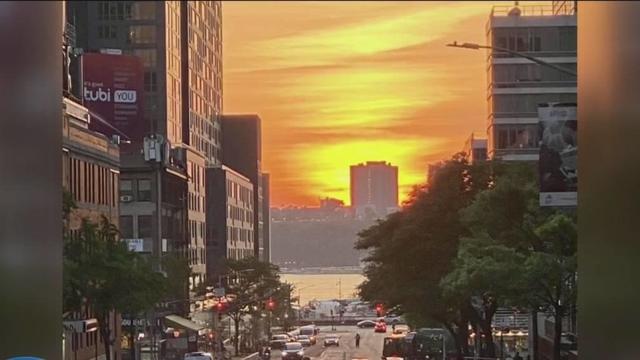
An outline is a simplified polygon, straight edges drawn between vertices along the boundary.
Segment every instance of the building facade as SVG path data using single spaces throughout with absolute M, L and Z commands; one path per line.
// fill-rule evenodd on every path
M 567 74 L 550 67 L 540 65 L 523 58 L 494 49 L 488 52 L 487 76 L 488 82 L 488 158 L 512 161 L 536 161 L 538 157 L 538 145 L 539 137 L 537 109 L 538 104 L 553 102 L 576 102 L 577 90 L 577 80 L 575 76 Z M 492 10 L 486 29 L 487 43 L 493 47 L 504 48 L 522 53 L 575 72 L 577 67 L 577 44 L 576 27 L 577 21 L 575 13 L 562 13 L 549 6 L 524 6 L 520 7 L 498 6 Z
M 207 231 L 207 273 L 209 277 L 214 277 L 221 273 L 224 259 L 240 259 L 253 256 L 255 247 L 254 216 L 255 211 L 254 192 L 254 186 L 248 178 L 225 166 L 207 168 L 207 215 L 206 219 Z
M 265 244 L 269 244 L 268 233 L 265 234 L 265 228 L 264 223 L 265 219 L 264 210 L 270 206 L 265 200 L 269 198 L 268 192 L 270 188 L 262 186 L 264 181 L 261 164 L 262 159 L 261 136 L 261 118 L 255 114 L 244 114 L 240 115 L 222 115 L 223 153 L 223 164 L 248 178 L 254 186 L 254 202 L 256 211 L 254 211 L 254 232 L 256 241 L 254 243 L 254 255 L 261 260 L 266 260 L 265 254 L 270 252 L 265 250 Z
M 390 164 L 383 161 L 377 162 L 370 161 L 365 164 L 352 165 L 350 168 L 350 192 L 351 206 L 357 218 L 371 216 L 383 217 L 393 211 L 397 210 L 398 204 L 398 167 Z
M 123 206 L 124 216 L 133 216 L 132 235 L 139 236 L 137 218 L 143 216 L 143 235 L 147 217 L 151 215 L 152 231 L 156 238 L 152 242 L 152 252 L 157 255 L 165 249 L 174 249 L 188 258 L 195 276 L 191 281 L 191 288 L 201 284 L 206 274 L 206 252 L 204 244 L 206 237 L 206 204 L 205 167 L 221 164 L 221 134 L 220 115 L 222 111 L 222 6 L 220 1 L 153 2 L 139 1 L 99 1 L 95 2 L 74 2 L 69 4 L 67 15 L 77 29 L 76 44 L 84 52 L 107 52 L 138 56 L 142 61 L 144 74 L 143 117 L 149 125 L 148 135 L 154 135 L 159 141 L 163 158 L 160 162 L 141 161 L 134 154 L 123 158 L 123 176 L 131 168 L 133 178 L 143 173 L 159 173 L 161 180 L 152 180 L 152 188 L 171 183 L 176 190 L 175 200 L 182 203 L 185 214 L 185 230 L 176 230 L 178 219 L 171 229 L 185 238 L 181 240 L 163 238 L 163 221 L 165 204 L 162 191 L 151 191 L 152 197 L 148 205 Z M 174 205 L 170 203 L 171 212 L 176 219 L 183 215 L 175 215 Z M 147 213 L 153 206 L 156 210 L 154 214 Z M 185 185 L 176 185 L 180 178 Z
M 119 147 L 105 136 L 89 129 L 91 119 L 88 109 L 72 100 L 63 97 L 62 106 L 62 181 L 63 189 L 71 195 L 77 207 L 70 213 L 68 225 L 69 236 L 73 236 L 79 229 L 84 218 L 98 224 L 104 215 L 112 224 L 118 224 L 119 204 L 118 194 L 119 188 Z M 63 344 L 65 359 L 95 359 L 104 358 L 104 342 L 98 331 L 80 333 L 65 330 Z M 120 314 L 112 313 L 109 318 L 111 328 L 114 329 L 114 338 L 118 339 L 120 335 Z M 66 320 L 85 320 L 93 317 L 90 309 L 86 309 L 81 313 L 69 314 Z M 119 353 L 119 342 L 114 343 L 114 353 Z
M 487 160 L 487 139 L 481 139 L 475 138 L 474 134 L 471 134 L 469 138 L 465 142 L 462 152 L 464 153 L 467 160 L 470 164 L 472 164 L 479 161 L 483 161 Z
M 262 221 L 263 225 L 262 230 L 262 236 L 263 246 L 262 248 L 263 260 L 271 262 L 271 219 L 270 196 L 270 173 L 262 173 L 262 182 L 261 186 L 262 192 L 262 206 L 261 210 L 262 214 Z

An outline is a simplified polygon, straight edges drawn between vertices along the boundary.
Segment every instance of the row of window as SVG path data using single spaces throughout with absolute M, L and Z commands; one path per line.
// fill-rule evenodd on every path
M 227 178 L 226 189 L 228 198 L 229 197 L 240 201 L 249 204 L 251 207 L 253 204 L 253 195 L 251 190 Z
M 204 212 L 205 210 L 205 199 L 204 197 L 191 192 L 188 195 L 188 209 L 194 211 L 200 212 Z
M 243 242 L 253 242 L 253 230 L 245 229 L 234 227 L 227 227 L 227 242 L 231 241 L 232 242 L 242 241 Z
M 151 201 L 152 196 L 151 193 L 151 180 L 147 179 L 124 179 L 120 181 L 120 197 L 124 196 L 131 197 L 132 201 Z
M 119 175 L 107 167 L 73 157 L 69 157 L 67 163 L 67 170 L 65 171 L 69 177 L 69 190 L 72 194 L 76 202 L 110 206 L 115 207 L 118 203 L 118 179 Z
M 576 27 L 534 27 L 528 28 L 520 27 L 518 28 L 496 28 L 492 29 L 493 40 L 492 45 L 497 47 L 506 48 L 513 51 L 532 52 L 575 52 L 577 49 L 577 31 Z M 513 56 L 505 54 L 503 56 Z
M 527 114 L 534 117 L 537 116 L 538 105 L 553 102 L 576 102 L 577 94 L 566 93 L 564 94 L 494 94 L 492 97 L 492 101 L 489 101 L 489 109 L 490 113 L 499 114 Z
M 251 257 L 254 255 L 254 251 L 251 249 L 239 249 L 229 248 L 231 249 L 227 249 L 227 258 L 233 259 L 237 260 L 249 257 Z
M 189 225 L 190 238 L 195 241 L 195 239 L 199 238 L 204 239 L 205 237 L 205 223 L 193 220 L 189 220 L 189 222 L 188 227 Z
M 552 68 L 543 66 L 536 64 L 494 64 L 491 69 L 491 78 L 494 83 L 538 82 L 570 81 L 575 82 L 575 76 L 562 72 Z M 576 71 L 578 66 L 574 63 L 567 64 L 556 64 L 559 66 L 569 70 Z
M 253 212 L 248 210 L 244 210 L 243 208 L 237 207 L 229 204 L 228 207 L 228 218 L 238 221 L 247 222 L 251 224 L 253 223 Z
M 121 215 L 119 221 L 119 230 L 123 239 L 146 239 L 153 238 L 153 227 L 155 223 L 152 215 L 140 215 L 136 216 L 128 215 Z M 162 221 L 162 237 L 168 239 L 180 239 L 183 237 L 182 220 L 178 217 L 171 217 L 163 214 Z
M 153 223 L 151 215 L 139 215 L 135 216 L 129 215 L 121 215 L 119 221 L 119 228 L 121 235 L 122 239 L 131 239 L 135 238 L 139 239 L 152 238 L 153 236 Z M 137 226 L 134 229 L 134 218 L 135 218 Z
M 204 264 L 206 260 L 206 253 L 204 248 L 190 248 L 192 249 L 187 249 L 186 257 L 187 257 L 189 265 L 195 265 Z
M 539 126 L 536 124 L 531 124 L 505 125 L 499 124 L 501 125 L 494 125 L 495 143 L 495 149 L 533 149 L 537 148 L 539 139 L 538 134 L 538 130 Z
M 111 1 L 99 1 L 97 4 L 97 14 L 98 20 L 154 20 L 156 10 L 154 2 L 138 1 L 133 2 Z

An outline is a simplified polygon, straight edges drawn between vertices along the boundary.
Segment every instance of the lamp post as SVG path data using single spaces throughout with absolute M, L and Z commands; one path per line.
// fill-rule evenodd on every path
M 538 58 L 527 55 L 523 53 L 505 48 L 478 44 L 474 43 L 465 43 L 459 44 L 455 41 L 452 43 L 445 46 L 452 47 L 470 49 L 474 50 L 485 49 L 489 49 L 500 52 L 504 52 L 515 56 L 527 59 L 535 63 L 552 68 L 558 71 L 577 77 L 577 73 L 571 70 L 556 65 L 545 61 Z

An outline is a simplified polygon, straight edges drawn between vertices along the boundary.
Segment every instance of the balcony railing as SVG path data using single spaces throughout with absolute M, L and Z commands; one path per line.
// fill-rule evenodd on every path
M 516 7 L 520 10 L 520 16 L 551 16 L 555 15 L 553 6 L 547 5 L 527 5 L 525 6 L 520 6 Z M 493 7 L 490 15 L 491 17 L 504 16 L 509 16 L 511 12 L 515 7 L 515 6 L 498 5 Z

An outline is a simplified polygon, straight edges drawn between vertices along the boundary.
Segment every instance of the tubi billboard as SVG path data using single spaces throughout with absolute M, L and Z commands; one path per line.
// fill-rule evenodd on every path
M 84 53 L 81 58 L 82 80 L 82 92 L 83 104 L 91 111 L 92 119 L 90 125 L 91 129 L 102 133 L 108 136 L 117 135 L 135 142 L 141 141 L 150 129 L 144 118 L 143 109 L 144 73 L 141 61 L 138 57 L 125 55 L 117 55 L 97 53 Z

